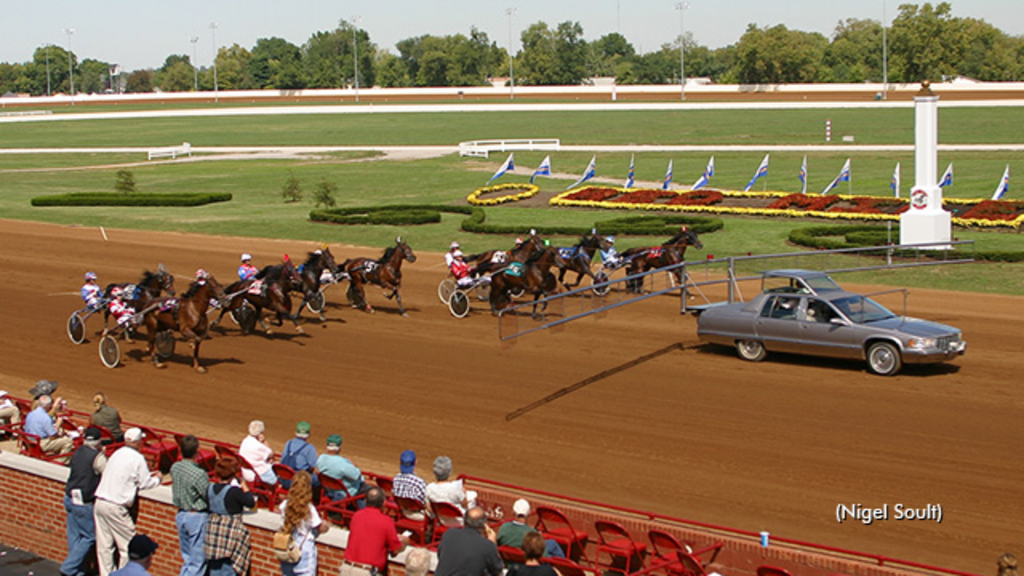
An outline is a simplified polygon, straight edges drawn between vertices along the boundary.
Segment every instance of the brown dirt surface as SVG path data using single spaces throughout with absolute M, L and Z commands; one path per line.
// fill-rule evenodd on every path
M 193 271 L 201 266 L 225 281 L 233 277 L 240 252 L 252 252 L 259 266 L 315 248 L 309 243 L 108 229 L 106 242 L 98 229 L 0 220 L 2 318 L 0 387 L 22 396 L 37 378 L 57 379 L 71 407 L 86 410 L 93 392 L 103 390 L 126 419 L 230 441 L 240 441 L 251 418 L 266 420 L 270 441 L 279 451 L 298 420 L 310 420 L 316 445 L 336 431 L 344 436 L 343 452 L 365 469 L 395 474 L 400 451 L 417 449 L 420 474 L 429 478 L 434 457 L 448 453 L 460 472 L 668 515 L 986 574 L 999 555 L 1024 543 L 1024 458 L 1024 393 L 1018 383 L 1024 364 L 1016 341 L 1024 298 L 915 289 L 908 313 L 961 327 L 969 344 L 967 355 L 948 366 L 910 367 L 892 379 L 868 375 L 861 363 L 774 356 L 760 364 L 743 363 L 732 351 L 698 344 L 693 317 L 678 315 L 678 299 L 657 298 L 519 339 L 514 345 L 499 344 L 496 321 L 478 302 L 467 319 L 454 319 L 436 298 L 436 285 L 446 274 L 439 254 L 427 253 L 404 268 L 407 319 L 375 289 L 367 293 L 376 315 L 352 310 L 338 287 L 328 289 L 328 321 L 320 325 L 305 312 L 307 336 L 296 336 L 288 324 L 267 335 L 242 336 L 232 323 L 201 346 L 206 375 L 190 370 L 182 341 L 167 370 L 156 370 L 141 356 L 142 344 L 123 344 L 124 366 L 108 371 L 96 354 L 100 319 L 89 319 L 86 343 L 75 347 L 65 335 L 65 319 L 82 304 L 77 293 L 85 269 L 98 271 L 101 283 L 132 280 L 161 262 L 178 275 L 182 291 Z M 890 506 L 888 521 L 837 523 L 836 505 Z M 894 519 L 896 506 L 942 505 L 942 523 Z M 380 254 L 374 249 L 333 245 L 338 258 Z M 506 416 L 535 403 L 537 407 L 509 420 Z

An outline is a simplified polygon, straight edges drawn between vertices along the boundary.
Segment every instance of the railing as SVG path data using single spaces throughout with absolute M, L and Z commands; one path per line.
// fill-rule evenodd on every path
M 511 139 L 507 140 L 485 140 L 461 142 L 459 146 L 460 156 L 482 157 L 487 158 L 490 152 L 549 150 L 556 151 L 560 149 L 560 139 Z
M 173 159 L 177 158 L 179 156 L 187 156 L 191 157 L 192 153 L 190 143 L 184 142 L 182 145 L 174 147 L 151 149 L 148 153 L 148 159 L 151 160 L 158 158 L 169 157 Z

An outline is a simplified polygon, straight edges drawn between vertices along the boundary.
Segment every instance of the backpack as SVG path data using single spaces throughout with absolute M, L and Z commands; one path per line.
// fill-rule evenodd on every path
M 274 534 L 272 542 L 272 547 L 274 555 L 279 561 L 293 564 L 298 562 L 301 558 L 302 552 L 301 547 L 296 544 L 291 533 L 280 531 Z

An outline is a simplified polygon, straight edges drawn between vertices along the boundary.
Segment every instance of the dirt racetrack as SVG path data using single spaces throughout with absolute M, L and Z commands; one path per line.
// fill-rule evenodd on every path
M 908 312 L 961 327 L 969 344 L 967 355 L 951 365 L 909 368 L 893 379 L 868 375 L 861 364 L 777 356 L 759 364 L 743 363 L 729 350 L 698 345 L 694 318 L 679 316 L 677 299 L 657 298 L 501 346 L 494 319 L 479 304 L 466 320 L 452 318 L 436 297 L 436 284 L 446 274 L 439 254 L 426 253 L 404 268 L 407 319 L 375 290 L 367 294 L 378 313 L 369 315 L 344 306 L 342 289 L 328 289 L 328 321 L 321 325 L 307 315 L 305 337 L 284 326 L 272 336 L 242 336 L 232 323 L 201 346 L 208 375 L 195 374 L 186 364 L 184 343 L 166 370 L 157 370 L 141 358 L 142 344 L 124 345 L 124 366 L 106 370 L 97 356 L 96 317 L 87 324 L 90 340 L 77 347 L 64 334 L 67 315 L 82 305 L 77 293 L 84 270 L 97 270 L 102 283 L 133 280 L 160 262 L 179 275 L 179 290 L 199 266 L 226 280 L 233 276 L 239 252 L 252 252 L 258 265 L 276 262 L 283 252 L 297 256 L 313 248 L 309 243 L 112 230 L 104 242 L 99 230 L 0 220 L 2 314 L 0 387 L 22 396 L 37 378 L 57 379 L 70 406 L 86 410 L 93 391 L 104 390 L 125 418 L 225 440 L 241 441 L 250 418 L 265 419 L 271 442 L 279 451 L 298 420 L 310 420 L 318 447 L 329 433 L 342 433 L 345 453 L 365 469 L 394 474 L 400 451 L 414 447 L 420 456 L 419 474 L 429 477 L 433 457 L 447 453 L 461 472 L 680 517 L 986 574 L 1003 551 L 1023 552 L 1024 535 L 1024 392 L 1019 385 L 1024 362 L 1019 350 L 1022 298 L 914 290 Z M 890 507 L 888 521 L 837 523 L 837 504 Z M 894 519 L 896 504 L 917 508 L 941 504 L 942 522 Z M 332 245 L 335 256 L 378 255 L 379 250 Z M 540 405 L 508 421 L 506 416 L 537 401 Z M 553 393 L 583 382 L 570 393 L 551 400 Z

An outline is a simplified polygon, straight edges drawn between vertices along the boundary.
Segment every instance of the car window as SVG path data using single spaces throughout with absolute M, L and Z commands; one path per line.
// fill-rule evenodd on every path
M 807 306 L 805 317 L 806 321 L 818 323 L 829 323 L 834 318 L 838 317 L 838 314 L 827 302 L 819 300 L 809 300 Z
M 798 297 L 784 296 L 773 296 L 767 300 L 761 312 L 761 316 L 777 319 L 788 319 L 795 320 L 797 316 L 797 312 L 800 300 Z
M 834 305 L 853 322 L 858 323 L 866 323 L 889 318 L 894 317 L 894 314 L 881 305 L 869 298 L 861 296 L 854 296 L 833 301 Z

